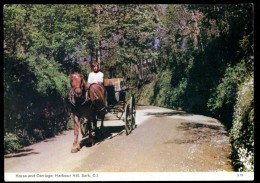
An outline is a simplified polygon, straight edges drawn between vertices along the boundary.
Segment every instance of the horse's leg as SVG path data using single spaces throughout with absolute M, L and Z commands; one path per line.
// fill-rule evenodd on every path
M 89 138 L 93 137 L 92 136 L 92 128 L 91 123 L 92 121 L 90 117 L 88 117 L 87 120 L 87 129 L 89 133 Z
M 93 124 L 94 132 L 96 132 L 97 128 L 97 122 L 96 115 L 96 111 L 94 106 L 91 106 L 90 110 L 89 111 L 89 115 L 88 115 L 90 119 L 91 123 L 90 124 L 92 123 Z
M 74 122 L 74 138 L 73 145 L 71 151 L 73 153 L 75 153 L 79 151 L 80 150 L 80 146 L 78 140 L 79 133 L 80 123 L 80 118 L 75 114 L 73 114 Z
M 97 123 L 96 114 L 95 117 L 94 116 L 92 120 L 95 133 L 96 133 L 97 129 Z
M 101 129 L 105 128 L 104 127 L 104 124 L 103 124 L 105 116 L 106 111 L 105 110 L 101 110 L 103 111 L 100 111 L 101 121 Z
M 102 134 L 104 130 L 104 117 L 105 119 L 106 110 L 104 109 L 99 112 L 100 114 L 101 121 L 100 130 Z
M 100 128 L 99 133 L 102 134 L 103 134 L 104 130 L 104 120 L 106 112 L 105 110 L 101 110 L 100 112 L 99 110 L 100 125 L 99 130 Z
M 103 87 L 104 90 L 103 97 L 104 95 L 103 104 L 105 108 L 101 111 L 101 128 L 105 127 L 104 126 L 103 123 L 105 116 L 107 112 L 108 103 L 107 98 L 107 92 L 105 88 Z
M 89 136 L 88 140 L 91 144 L 92 145 L 96 144 L 95 143 L 95 141 L 92 134 L 92 124 L 91 124 L 93 121 L 92 117 L 90 115 L 87 120 L 87 127 L 89 132 Z

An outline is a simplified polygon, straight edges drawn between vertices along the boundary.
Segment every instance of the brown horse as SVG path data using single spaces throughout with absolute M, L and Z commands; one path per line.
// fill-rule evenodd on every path
M 90 138 L 92 138 L 92 122 L 94 127 L 95 131 L 97 130 L 97 118 L 96 120 L 97 113 L 101 118 L 101 128 L 103 128 L 103 123 L 106 112 L 107 95 L 104 86 L 97 84 L 91 84 L 88 88 L 87 83 L 84 79 L 83 74 L 79 72 L 74 72 L 70 74 L 70 79 L 71 89 L 69 95 L 69 99 L 72 106 L 72 110 L 74 122 L 74 138 L 73 145 L 71 151 L 73 153 L 80 151 L 80 145 L 78 141 L 79 132 L 81 121 L 85 117 L 87 120 L 87 130 Z

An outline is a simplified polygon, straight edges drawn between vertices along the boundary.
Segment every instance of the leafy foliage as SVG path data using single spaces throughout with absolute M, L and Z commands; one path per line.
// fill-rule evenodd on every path
M 233 114 L 238 87 L 243 80 L 243 77 L 245 77 L 245 68 L 244 63 L 239 63 L 241 64 L 238 64 L 234 67 L 228 66 L 226 69 L 224 76 L 221 81 L 220 83 L 211 95 L 207 103 L 207 107 L 208 109 L 211 113 L 212 114 L 223 122 L 224 122 L 228 130 L 232 127 L 232 116 L 229 114 Z
M 163 72 L 158 72 L 156 82 L 152 82 L 149 88 L 145 86 L 142 95 L 147 97 L 151 104 L 174 108 L 182 108 L 187 111 L 214 116 L 222 121 L 228 130 L 233 128 L 240 129 L 234 121 L 237 118 L 232 115 L 235 109 L 234 105 L 242 99 L 237 97 L 238 86 L 243 82 L 245 78 L 252 75 L 253 67 L 253 40 L 253 29 L 252 4 L 241 4 L 237 5 L 191 5 L 183 6 L 169 5 L 165 15 L 162 19 L 168 30 L 162 31 L 159 51 L 160 68 Z M 239 154 L 240 159 L 237 160 L 236 165 L 237 170 L 252 170 L 251 168 L 246 169 L 244 163 L 247 162 L 247 167 L 252 165 L 252 151 L 243 149 L 238 150 L 238 145 L 232 142 L 236 153 Z M 243 130 L 251 131 L 251 126 L 246 122 Z M 252 112 L 245 110 L 245 115 L 252 116 Z M 251 142 L 252 138 L 245 138 L 244 143 Z M 196 48 L 196 36 L 198 40 Z M 235 23 L 240 21 L 240 24 Z
M 30 16 L 29 12 L 34 13 L 35 7 L 28 5 L 5 5 L 5 14 L 13 17 L 18 21 L 14 22 L 6 16 L 4 24 L 4 29 L 7 33 L 4 41 L 5 45 L 4 56 L 4 93 L 5 111 L 4 113 L 5 131 L 15 133 L 19 141 L 17 142 L 21 145 L 26 145 L 39 140 L 52 136 L 65 129 L 66 129 L 66 122 L 68 117 L 66 105 L 66 97 L 69 86 L 69 81 L 67 76 L 62 71 L 61 65 L 55 60 L 48 50 L 38 47 L 37 44 L 48 45 L 45 39 L 37 34 L 37 26 L 34 26 L 34 19 Z M 14 36 L 8 37 L 8 35 L 16 34 L 18 26 L 20 33 L 17 40 Z
M 232 141 L 234 148 L 234 156 L 236 160 L 234 162 L 235 166 L 238 167 L 238 171 L 254 171 L 254 96 L 253 89 L 254 91 L 253 82 L 253 78 L 251 77 L 244 82 L 239 86 L 238 95 L 235 106 L 233 116 L 234 117 L 233 124 L 230 135 L 231 135 Z
M 89 71 L 88 62 L 95 60 L 99 61 L 106 78 L 123 77 L 126 84 L 136 88 L 133 92 L 140 103 L 156 105 L 209 115 L 219 118 L 228 129 L 232 129 L 233 145 L 241 163 L 237 163 L 239 170 L 251 170 L 251 154 L 253 138 L 251 134 L 253 117 L 252 106 L 243 108 L 241 102 L 245 99 L 241 94 L 237 95 L 237 91 L 247 91 L 238 86 L 247 78 L 252 75 L 254 69 L 253 42 L 253 4 L 240 3 L 242 4 L 217 4 L 211 5 L 205 4 L 165 5 L 153 4 L 62 4 L 10 4 L 4 5 L 4 23 L 4 118 L 6 142 L 12 145 L 4 147 L 12 151 L 19 147 L 54 135 L 71 127 L 71 118 L 67 104 L 67 94 L 70 86 L 68 76 L 71 70 L 76 69 L 82 71 L 86 77 Z M 87 58 L 87 62 L 78 62 L 80 57 Z M 243 139 L 246 147 L 241 145 Z M 252 86 L 244 85 L 246 89 Z
M 4 140 L 4 149 L 5 153 L 4 151 L 5 154 L 8 153 L 14 152 L 18 150 L 21 146 L 20 147 L 19 141 L 16 135 L 11 133 L 7 133 L 6 135 L 5 133 Z

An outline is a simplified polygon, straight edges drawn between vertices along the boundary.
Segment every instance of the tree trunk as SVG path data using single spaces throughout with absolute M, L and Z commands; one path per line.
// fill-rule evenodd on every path
M 100 11 L 100 5 L 96 5 L 96 10 L 97 20 L 96 18 L 97 22 L 97 26 L 96 24 L 97 28 L 98 40 L 97 39 L 98 47 L 96 51 L 96 60 L 99 64 L 99 68 L 100 67 L 101 57 L 101 48 L 100 33 L 100 26 L 99 22 L 100 23 L 99 19 Z

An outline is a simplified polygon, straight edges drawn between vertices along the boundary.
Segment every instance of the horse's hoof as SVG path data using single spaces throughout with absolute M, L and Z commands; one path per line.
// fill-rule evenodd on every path
M 80 152 L 80 145 L 78 145 L 77 148 Z
M 80 151 L 80 145 L 78 144 L 74 146 L 73 146 L 71 150 L 71 153 L 75 153 L 79 151 Z
M 72 148 L 71 151 L 71 153 L 76 153 L 80 150 L 77 148 Z

